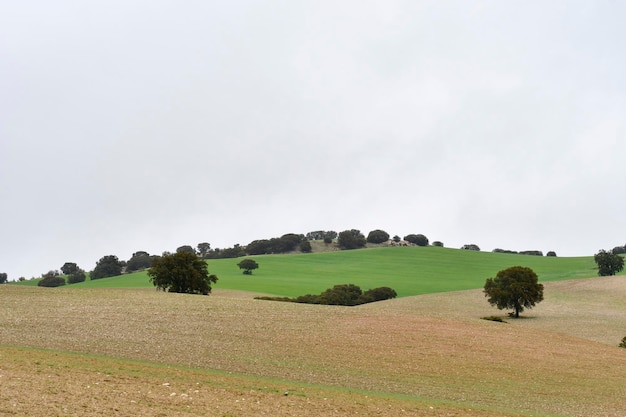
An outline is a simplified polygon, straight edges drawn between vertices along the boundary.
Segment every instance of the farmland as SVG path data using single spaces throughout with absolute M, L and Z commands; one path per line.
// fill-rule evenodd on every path
M 273 255 L 254 256 L 261 267 L 250 276 L 243 275 L 236 265 L 241 259 L 216 259 L 208 261 L 209 271 L 220 278 L 215 288 L 238 290 L 292 297 L 309 293 L 318 293 L 337 284 L 352 283 L 366 289 L 384 286 L 392 287 L 400 297 L 441 292 L 480 288 L 488 277 L 494 276 L 497 271 L 515 265 L 531 267 L 537 274 L 542 282 L 593 276 L 597 274 L 593 257 L 546 257 L 493 253 L 434 247 L 401 247 L 397 248 L 375 248 L 352 251 L 324 252 L 307 254 Z M 72 285 L 77 288 L 152 288 L 145 271 Z M 33 280 L 25 284 L 36 284 Z
M 148 288 L 145 284 L 123 288 L 97 288 L 96 284 L 126 279 L 141 281 L 141 273 L 52 289 L 12 285 L 0 285 L 0 415 L 81 416 L 127 415 L 166 416 L 324 416 L 328 415 L 395 416 L 623 416 L 626 409 L 626 350 L 615 346 L 626 333 L 626 277 L 593 277 L 591 258 L 546 258 L 423 248 L 390 248 L 347 252 L 336 258 L 312 255 L 254 257 L 262 267 L 251 277 L 242 276 L 233 259 L 209 261 L 209 269 L 221 278 L 210 297 L 163 293 Z M 478 288 L 500 268 L 522 263 L 535 269 L 546 287 L 545 300 L 519 320 L 497 323 L 479 319 L 488 314 L 506 315 L 490 307 Z M 398 288 L 402 298 L 355 307 L 307 305 L 254 300 L 256 292 L 290 295 L 313 292 L 348 280 L 364 287 L 387 285 Z M 281 282 L 289 278 L 306 286 L 283 290 Z M 326 268 L 328 278 L 306 274 Z M 410 266 L 400 259 L 409 255 L 417 260 Z M 432 284 L 436 277 L 450 287 Z M 413 274 L 405 281 L 400 280 L 402 274 Z M 369 270 L 381 275 L 367 278 Z M 563 264 L 571 268 L 569 280 Z

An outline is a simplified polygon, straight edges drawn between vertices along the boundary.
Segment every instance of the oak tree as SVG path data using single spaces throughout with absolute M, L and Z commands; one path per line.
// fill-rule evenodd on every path
M 518 319 L 520 313 L 526 308 L 531 308 L 537 303 L 543 300 L 543 285 L 538 282 L 538 278 L 535 272 L 530 268 L 519 266 L 515 266 L 498 272 L 495 278 L 488 278 L 484 286 L 484 293 L 491 305 L 495 306 L 499 309 L 513 309 L 514 313 L 509 314 Z
M 216 275 L 209 274 L 207 263 L 195 254 L 185 251 L 183 251 L 154 258 L 151 268 L 147 272 L 150 280 L 157 289 L 170 292 L 208 295 L 211 291 L 211 284 L 216 283 L 218 279 Z

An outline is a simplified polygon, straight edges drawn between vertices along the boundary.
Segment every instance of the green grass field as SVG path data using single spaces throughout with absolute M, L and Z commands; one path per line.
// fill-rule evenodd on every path
M 243 275 L 237 264 L 242 258 L 208 260 L 209 272 L 218 276 L 219 280 L 214 288 L 239 290 L 290 297 L 307 294 L 317 294 L 337 284 L 358 284 L 363 290 L 384 286 L 392 287 L 400 297 L 424 294 L 481 288 L 487 278 L 492 277 L 500 270 L 513 266 L 524 266 L 532 268 L 538 275 L 540 282 L 545 282 L 597 276 L 597 272 L 593 257 L 545 257 L 472 251 L 437 247 L 400 247 L 396 248 L 375 248 L 358 250 L 299 254 L 253 256 L 260 266 L 252 275 Z M 71 285 L 76 288 L 132 288 L 151 287 L 146 271 Z M 35 281 L 26 281 L 25 284 L 37 285 Z

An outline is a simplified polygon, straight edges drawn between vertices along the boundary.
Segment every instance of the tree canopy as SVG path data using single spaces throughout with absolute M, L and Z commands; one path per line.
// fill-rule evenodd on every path
M 252 270 L 256 269 L 260 268 L 259 267 L 258 263 L 254 260 L 249 258 L 241 261 L 237 264 L 239 268 L 243 270 L 243 274 L 247 275 L 251 275 L 252 274 Z
M 148 252 L 142 251 L 138 251 L 133 253 L 131 257 L 126 264 L 126 272 L 132 272 L 148 268 L 151 266 L 153 258 L 150 256 Z
M 363 234 L 359 230 L 355 229 L 341 231 L 338 236 L 338 244 L 344 249 L 356 249 L 364 247 L 366 244 L 366 240 Z
M 421 234 L 410 234 L 404 237 L 405 242 L 406 241 L 414 244 L 418 246 L 428 246 L 429 241 L 427 237 L 425 235 Z
M 54 271 L 52 270 L 42 275 L 42 279 L 38 282 L 38 286 L 45 287 L 56 287 L 61 286 L 67 284 L 64 278 L 60 276 L 59 271 Z
M 8 279 L 8 277 L 7 273 L 0 273 L 0 284 L 6 283 Z
M 154 285 L 158 289 L 170 292 L 207 295 L 212 291 L 211 284 L 217 282 L 217 276 L 209 273 L 206 262 L 193 253 L 183 251 L 154 258 L 152 265 L 147 274 Z
M 61 268 L 61 272 L 66 275 L 69 275 L 74 273 L 78 271 L 79 269 L 76 263 L 70 262 L 66 262 Z
M 487 278 L 484 288 L 484 293 L 491 305 L 495 306 L 499 309 L 514 309 L 513 317 L 518 318 L 520 313 L 526 308 L 531 308 L 537 303 L 543 300 L 543 285 L 538 282 L 538 278 L 535 272 L 530 268 L 519 266 L 515 266 L 498 272 L 495 278 Z
M 381 243 L 386 242 L 389 240 L 389 234 L 383 230 L 379 229 L 374 230 L 370 231 L 366 239 L 368 243 L 372 243 L 377 244 Z
M 601 276 L 611 276 L 617 273 L 622 271 L 624 267 L 624 258 L 618 254 L 601 250 L 594 255 L 594 259 L 598 267 L 598 274 Z
M 91 280 L 97 279 L 121 275 L 123 267 L 122 262 L 114 255 L 103 256 L 96 264 L 96 266 L 90 274 Z

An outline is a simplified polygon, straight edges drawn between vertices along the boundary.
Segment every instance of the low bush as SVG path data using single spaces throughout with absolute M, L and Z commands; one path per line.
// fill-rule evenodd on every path
M 620 344 L 619 343 L 618 347 L 625 348 L 626 348 L 626 335 L 622 340 Z
M 84 271 L 80 269 L 79 270 L 73 273 L 68 275 L 68 283 L 71 284 L 82 282 L 86 281 L 86 275 Z
M 43 287 L 56 287 L 61 286 L 66 284 L 65 279 L 59 275 L 58 271 L 50 271 L 43 275 L 41 280 L 39 281 L 37 285 Z

